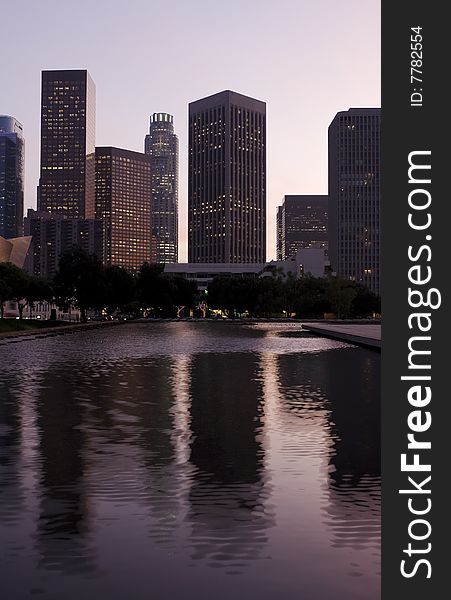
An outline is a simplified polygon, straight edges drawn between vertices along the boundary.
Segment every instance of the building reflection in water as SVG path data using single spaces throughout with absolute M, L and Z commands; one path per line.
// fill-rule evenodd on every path
M 266 502 L 269 494 L 264 471 L 265 451 L 260 439 L 262 432 L 262 386 L 258 355 L 235 353 L 199 353 L 192 358 L 190 386 L 191 444 L 190 462 L 195 468 L 189 495 L 189 511 L 187 518 L 191 527 L 191 540 L 194 559 L 207 559 L 212 566 L 225 566 L 238 571 L 248 562 L 264 555 L 268 527 L 272 524 L 272 516 L 267 511 Z
M 328 440 L 322 447 L 328 458 L 328 501 L 324 504 L 325 521 L 332 531 L 332 544 L 339 547 L 348 546 L 358 549 L 372 546 L 378 548 L 380 544 L 380 354 L 362 349 L 351 348 L 323 353 L 320 361 L 315 354 L 282 355 L 278 357 L 279 375 L 285 408 L 305 419 L 310 414 L 324 417 Z
M 0 528 L 8 580 L 2 584 L 9 599 L 19 583 L 29 589 L 69 599 L 83 597 L 82 588 L 92 590 L 92 597 L 123 597 L 120 582 L 125 578 L 146 594 L 157 579 L 165 587 L 169 573 L 174 573 L 171 597 L 183 597 L 214 579 L 224 597 L 236 597 L 236 590 L 258 589 L 262 598 L 275 598 L 280 585 L 296 594 L 301 576 L 305 598 L 324 590 L 318 597 L 343 598 L 378 597 L 377 581 L 380 507 L 379 424 L 379 355 L 324 340 L 277 336 L 273 325 L 250 330 L 231 324 L 176 324 L 146 328 L 124 326 L 122 338 L 114 327 L 108 333 L 27 342 L 15 356 L 16 370 L 0 365 Z
M 179 542 L 178 528 L 181 509 L 181 487 L 177 464 L 177 440 L 174 431 L 176 427 L 175 419 L 176 399 L 173 382 L 176 370 L 173 357 L 160 356 L 146 362 L 140 361 L 124 371 L 124 377 L 128 376 L 130 384 L 126 396 L 122 396 L 123 401 L 127 400 L 136 419 L 133 425 L 134 434 L 133 439 L 139 453 L 136 457 L 137 462 L 141 467 L 137 474 L 141 491 L 135 495 L 135 500 L 141 496 L 141 500 L 149 516 L 145 526 L 149 537 L 159 545 L 165 548 L 176 548 Z
M 93 553 L 89 546 L 88 535 L 88 499 L 84 486 L 84 479 L 87 466 L 84 457 L 85 434 L 81 429 L 84 411 L 78 396 L 78 386 L 77 369 L 71 370 L 66 364 L 63 369 L 50 369 L 42 373 L 36 405 L 41 477 L 39 483 L 39 515 L 37 520 L 36 543 L 41 567 L 68 573 L 84 572 L 95 569 Z
M 20 374 L 5 374 L 0 380 L 0 503 L 0 524 L 5 525 L 14 525 L 20 521 L 24 502 L 24 496 L 21 479 L 21 427 L 20 402 Z

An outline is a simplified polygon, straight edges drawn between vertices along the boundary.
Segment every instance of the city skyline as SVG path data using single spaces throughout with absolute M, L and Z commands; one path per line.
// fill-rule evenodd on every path
M 156 30 L 152 40 L 143 35 L 148 18 L 158 17 L 159 9 L 137 1 L 106 11 L 104 1 L 89 6 L 89 21 L 81 9 L 80 16 L 70 14 L 72 25 L 82 30 L 86 39 L 83 46 L 70 39 L 56 25 L 70 8 L 49 1 L 43 6 L 28 6 L 23 34 L 29 39 L 28 49 L 13 55 L 3 68 L 3 77 L 8 83 L 0 92 L 0 112 L 13 115 L 24 124 L 24 135 L 27 140 L 25 209 L 36 206 L 36 186 L 38 182 L 40 71 L 47 69 L 87 68 L 97 85 L 97 146 L 113 145 L 140 152 L 150 113 L 163 111 L 174 115 L 180 140 L 179 261 L 185 261 L 187 254 L 187 172 L 188 103 L 223 89 L 231 89 L 266 101 L 268 110 L 268 135 L 267 224 L 268 258 L 275 257 L 275 209 L 285 194 L 327 194 L 327 127 L 336 113 L 352 106 L 378 106 L 380 102 L 379 76 L 380 8 L 378 3 L 347 1 L 348 19 L 342 19 L 343 7 L 326 0 L 315 6 L 296 2 L 260 3 L 257 12 L 253 3 L 232 3 L 227 14 L 203 2 L 187 4 L 176 1 L 172 25 L 174 40 L 163 62 L 156 61 L 157 51 L 165 41 L 165 32 Z M 271 30 L 273 35 L 256 40 L 246 55 L 249 26 Z M 4 18 L 20 22 L 24 3 L 19 2 L 3 9 Z M 206 52 L 207 48 L 224 44 L 231 27 L 234 32 L 234 44 L 226 43 L 227 53 Z M 119 35 L 124 36 L 123 44 L 109 46 L 108 56 L 93 50 Z M 42 41 L 43 25 L 55 30 L 51 42 Z M 220 15 L 222 27 L 209 31 L 206 25 Z M 192 40 L 192 26 L 204 31 L 202 40 Z M 1 43 L 12 43 L 13 31 L 7 30 Z M 235 19 L 238 6 L 241 19 Z M 165 69 L 165 60 L 172 66 Z

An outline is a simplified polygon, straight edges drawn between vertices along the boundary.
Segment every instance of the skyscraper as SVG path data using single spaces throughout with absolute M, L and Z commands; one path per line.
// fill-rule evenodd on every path
M 328 203 L 328 197 L 323 195 L 285 195 L 282 205 L 278 207 L 277 214 L 277 260 L 287 260 L 296 256 L 297 251 L 301 249 L 318 248 L 324 249 L 327 255 L 328 240 L 327 225 Z
M 264 102 L 227 90 L 189 104 L 189 135 L 188 250 L 189 262 L 218 263 L 264 263 L 266 259 L 266 106 Z
M 95 86 L 87 70 L 42 71 L 41 127 L 41 157 L 40 178 L 38 192 L 38 210 L 55 213 L 63 213 L 72 218 L 92 218 L 94 214 L 95 180 L 94 154 L 95 150 Z
M 23 229 L 24 187 L 24 150 L 23 127 L 13 116 L 0 116 L 0 236 L 7 238 L 14 238 L 22 235 Z
M 145 138 L 145 152 L 151 159 L 152 197 L 152 231 L 156 241 L 156 263 L 176 263 L 178 259 L 178 138 L 174 131 L 173 116 L 166 113 L 154 113 L 150 118 L 150 126 L 149 133 Z
M 95 151 L 96 174 L 95 216 L 104 222 L 104 261 L 108 264 L 121 266 L 131 270 L 139 268 L 144 262 L 155 261 L 155 256 L 151 228 L 151 158 L 145 154 L 112 147 L 97 147 Z
M 47 212 L 40 212 L 29 209 L 24 220 L 25 234 L 31 236 L 31 250 L 27 256 L 26 267 L 29 273 L 40 276 L 53 277 L 57 271 L 61 254 L 76 247 L 81 248 L 90 254 L 94 254 L 102 260 L 103 246 L 103 223 L 97 219 L 70 218 L 64 214 L 51 214 Z
M 329 128 L 329 256 L 332 268 L 339 276 L 360 282 L 378 295 L 380 290 L 380 135 L 381 112 L 379 108 L 352 108 L 336 115 Z

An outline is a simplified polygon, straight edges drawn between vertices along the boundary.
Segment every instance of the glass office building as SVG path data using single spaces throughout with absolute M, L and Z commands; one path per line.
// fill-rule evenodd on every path
M 149 134 L 145 138 L 145 154 L 149 156 L 151 160 L 152 200 L 152 232 L 155 237 L 156 249 L 156 262 L 165 264 L 178 262 L 178 138 L 174 131 L 173 116 L 166 113 L 154 113 L 150 118 Z
M 22 235 L 23 231 L 24 187 L 24 147 L 23 128 L 20 122 L 12 116 L 0 115 L 0 236 L 7 238 L 14 238 Z

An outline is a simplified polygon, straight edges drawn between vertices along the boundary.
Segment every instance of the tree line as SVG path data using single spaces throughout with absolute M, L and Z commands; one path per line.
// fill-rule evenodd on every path
M 330 276 L 319 278 L 307 276 L 301 278 L 285 277 L 274 273 L 262 277 L 241 278 L 219 277 L 214 279 L 208 287 L 208 305 L 222 309 L 230 318 L 246 315 L 252 317 L 268 317 L 279 315 L 300 318 L 322 318 L 328 313 L 340 318 L 366 318 L 380 313 L 380 298 L 363 286 L 355 282 Z
M 79 309 L 81 322 L 86 322 L 89 310 L 101 312 L 110 316 L 121 315 L 165 317 L 181 316 L 188 309 L 203 309 L 201 314 L 205 316 L 217 309 L 229 318 L 252 317 L 291 316 L 299 318 L 321 318 L 327 313 L 333 313 L 339 318 L 367 317 L 380 312 L 380 299 L 364 287 L 354 282 L 333 277 L 318 278 L 307 276 L 299 279 L 284 276 L 275 269 L 270 269 L 261 277 L 230 277 L 218 276 L 209 284 L 206 292 L 198 292 L 196 283 L 179 276 L 164 274 L 164 266 L 146 263 L 134 274 L 118 266 L 104 266 L 96 256 L 88 254 L 80 248 L 74 248 L 61 255 L 57 274 L 51 279 L 30 275 L 10 263 L 0 263 L 0 306 L 2 319 L 6 301 L 16 301 L 21 319 L 27 307 L 31 314 L 36 302 L 54 302 L 61 310 L 67 311 L 71 305 Z

